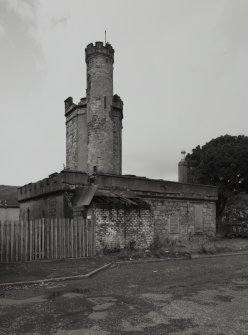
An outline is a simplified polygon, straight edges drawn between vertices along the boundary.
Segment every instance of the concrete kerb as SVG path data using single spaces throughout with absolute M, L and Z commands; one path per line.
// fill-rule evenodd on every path
M 110 267 L 121 266 L 119 265 L 139 264 L 143 263 L 162 262 L 168 261 L 183 260 L 188 260 L 191 258 L 187 257 L 180 257 L 176 258 L 166 258 L 162 259 L 136 260 L 131 260 L 116 262 L 110 262 L 99 268 L 94 270 L 87 274 L 77 275 L 71 276 L 57 277 L 53 278 L 36 280 L 32 281 L 25 281 L 6 283 L 2 283 L 0 284 L 0 288 L 9 287 L 19 286 L 32 285 L 43 285 L 47 283 L 54 282 L 67 281 L 72 280 L 85 279 L 89 278 L 94 275 L 101 271 Z
M 191 255 L 191 257 L 186 257 L 168 258 L 154 259 L 142 260 L 144 259 L 136 260 L 131 260 L 115 262 L 111 262 L 106 264 L 99 268 L 92 271 L 87 274 L 59 277 L 40 280 L 28 281 L 15 282 L 9 283 L 1 283 L 0 288 L 9 287 L 29 285 L 35 285 L 39 284 L 42 285 L 46 283 L 55 282 L 74 280 L 83 279 L 87 279 L 101 271 L 106 269 L 110 267 L 116 267 L 124 265 L 137 264 L 157 262 L 175 261 L 186 260 L 195 260 L 205 258 L 225 257 L 230 256 L 248 255 L 248 250 L 243 252 L 235 252 L 215 254 L 211 254 Z

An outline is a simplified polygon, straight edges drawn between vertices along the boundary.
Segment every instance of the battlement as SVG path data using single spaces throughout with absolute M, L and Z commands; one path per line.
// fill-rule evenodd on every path
M 64 101 L 65 105 L 65 116 L 68 117 L 77 109 L 80 108 L 86 108 L 87 106 L 87 99 L 85 97 L 80 99 L 80 102 L 77 104 L 74 103 L 72 97 L 69 97 Z
M 96 42 L 95 45 L 92 43 L 89 44 L 85 49 L 85 59 L 87 64 L 89 60 L 89 59 L 93 57 L 97 54 L 101 54 L 104 55 L 110 59 L 111 59 L 112 62 L 114 62 L 114 50 L 110 44 L 108 43 L 107 42 L 104 46 L 103 42 Z
M 46 178 L 34 183 L 30 183 L 18 188 L 17 190 L 18 198 L 19 203 L 28 199 L 40 197 L 45 196 L 52 193 L 58 193 L 69 190 L 74 190 L 76 185 L 87 185 L 89 182 L 88 175 L 85 173 L 77 171 L 64 170 L 59 173 L 55 173 L 51 174 Z

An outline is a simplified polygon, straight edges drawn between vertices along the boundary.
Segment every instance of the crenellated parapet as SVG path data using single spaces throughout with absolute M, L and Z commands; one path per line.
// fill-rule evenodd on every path
M 70 171 L 64 170 L 59 173 L 54 173 L 45 178 L 34 183 L 30 183 L 18 188 L 17 190 L 18 196 L 18 202 L 26 201 L 27 199 L 31 199 L 49 195 L 49 194 L 60 193 L 64 191 L 70 191 L 75 190 L 77 184 L 81 186 L 89 184 L 89 178 L 87 174 L 82 172 L 76 171 Z
M 86 98 L 81 98 L 80 102 L 77 104 L 74 103 L 72 97 L 68 97 L 64 102 L 65 106 L 65 115 L 67 119 L 74 111 L 81 109 L 85 109 L 86 111 L 87 106 L 87 102 Z
M 92 43 L 88 44 L 86 48 L 85 49 L 85 59 L 86 63 L 88 63 L 90 59 L 98 54 L 101 54 L 109 58 L 112 62 L 113 64 L 114 60 L 114 50 L 112 46 L 108 43 L 107 42 L 104 46 L 103 42 L 95 42 L 95 44 Z

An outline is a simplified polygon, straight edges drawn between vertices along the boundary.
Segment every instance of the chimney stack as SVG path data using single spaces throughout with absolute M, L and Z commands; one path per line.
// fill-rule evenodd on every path
M 178 181 L 181 183 L 187 183 L 188 181 L 188 172 L 187 161 L 185 159 L 186 152 L 184 151 L 185 150 L 181 151 L 181 159 L 178 165 Z

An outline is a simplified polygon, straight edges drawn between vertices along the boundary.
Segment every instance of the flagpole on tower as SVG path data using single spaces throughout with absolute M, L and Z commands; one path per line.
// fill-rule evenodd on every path
M 106 29 L 105 31 L 105 46 L 106 44 Z

